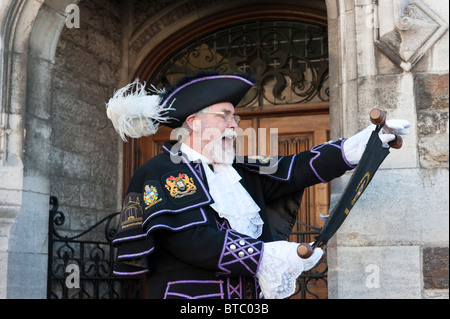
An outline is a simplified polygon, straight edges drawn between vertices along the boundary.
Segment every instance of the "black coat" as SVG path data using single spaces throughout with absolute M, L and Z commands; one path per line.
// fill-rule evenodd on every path
M 113 244 L 119 249 L 114 274 L 132 276 L 147 275 L 147 298 L 195 298 L 248 299 L 261 297 L 256 275 L 266 242 L 286 239 L 294 225 L 304 189 L 319 182 L 326 182 L 340 176 L 353 167 L 346 162 L 341 149 L 342 140 L 318 145 L 308 151 L 267 162 L 263 159 L 254 161 L 247 159 L 242 163 L 237 162 L 232 165 L 242 178 L 240 182 L 261 209 L 260 215 L 264 222 L 262 235 L 256 239 L 233 231 L 225 220 L 221 219 L 210 206 L 213 201 L 209 194 L 205 174 L 201 163 L 190 163 L 181 152 L 171 153 L 171 144 L 164 145 L 163 153 L 151 159 L 137 169 L 129 185 L 115 238 Z M 266 170 L 276 162 L 276 170 Z

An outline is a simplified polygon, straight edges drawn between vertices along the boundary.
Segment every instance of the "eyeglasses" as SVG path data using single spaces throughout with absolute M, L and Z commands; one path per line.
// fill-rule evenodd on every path
M 205 113 L 221 115 L 220 117 L 226 121 L 231 123 L 234 120 L 238 126 L 240 123 L 241 119 L 239 115 L 233 114 L 229 111 L 223 111 L 221 112 L 203 112 Z

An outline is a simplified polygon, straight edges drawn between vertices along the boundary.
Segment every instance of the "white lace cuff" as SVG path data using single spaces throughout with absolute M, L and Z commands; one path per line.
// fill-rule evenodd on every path
M 295 293 L 296 285 L 296 280 L 304 270 L 303 261 L 298 257 L 297 248 L 299 244 L 285 241 L 268 242 L 264 244 L 264 250 L 257 276 L 264 298 L 269 299 L 281 299 L 286 298 Z

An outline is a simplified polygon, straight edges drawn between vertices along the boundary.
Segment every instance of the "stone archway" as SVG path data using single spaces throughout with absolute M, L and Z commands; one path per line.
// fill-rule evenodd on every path
M 192 6 L 186 1 L 166 9 L 133 33 L 129 40 L 129 61 L 133 61 L 129 65 L 129 77 L 136 76 L 137 70 L 145 77 L 149 76 L 155 69 L 160 61 L 164 60 L 170 53 L 188 41 L 206 30 L 216 29 L 229 24 L 250 20 L 256 17 L 260 18 L 281 17 L 326 24 L 325 11 L 326 9 L 322 1 L 293 1 L 289 0 L 278 2 L 256 0 L 240 1 L 220 1 L 215 0 L 205 5 Z
M 2 187 L 0 191 L 3 198 L 0 208 L 1 215 L 0 222 L 2 230 L 1 247 L 1 268 L 7 270 L 0 273 L 0 298 L 41 298 L 45 296 L 46 284 L 46 232 L 48 220 L 49 176 L 49 137 L 51 129 L 49 117 L 49 111 L 52 94 L 50 83 L 52 78 L 52 74 L 56 45 L 66 17 L 65 7 L 69 4 L 79 1 L 2 1 L 1 10 L 7 14 L 0 17 L 0 25 L 5 31 L 2 46 L 2 57 L 0 70 L 2 71 L 2 133 L 0 173 L 2 174 Z M 3 175 L 7 183 L 3 185 Z

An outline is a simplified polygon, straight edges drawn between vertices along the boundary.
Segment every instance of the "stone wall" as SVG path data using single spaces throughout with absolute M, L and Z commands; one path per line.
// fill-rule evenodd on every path
M 449 150 L 448 87 L 448 6 L 445 2 L 427 1 L 418 2 L 381 0 L 376 3 L 364 1 L 355 6 L 333 1 L 328 2 L 330 30 L 334 27 L 347 36 L 330 41 L 330 65 L 330 80 L 332 84 L 331 100 L 337 109 L 331 108 L 332 130 L 340 135 L 350 136 L 367 125 L 367 116 L 371 108 L 376 107 L 386 110 L 389 118 L 405 118 L 411 122 L 410 134 L 405 138 L 402 149 L 391 152 L 337 234 L 330 243 L 328 250 L 329 264 L 329 298 L 448 298 L 448 259 L 449 205 L 448 154 Z M 350 176 L 346 175 L 342 180 L 333 183 L 332 203 L 337 201 Z M 389 36 L 395 36 L 396 42 L 383 43 Z
M 108 214 L 119 210 L 119 175 L 120 169 L 118 136 L 106 118 L 105 105 L 116 86 L 121 51 L 120 46 L 121 30 L 119 8 L 107 1 L 89 0 L 79 2 L 80 28 L 68 28 L 64 21 L 66 6 L 79 1 L 50 1 L 45 3 L 30 1 L 23 8 L 23 15 L 34 15 L 35 21 L 21 25 L 20 30 L 32 30 L 28 34 L 24 32 L 22 36 L 29 37 L 29 48 L 15 51 L 23 62 L 14 66 L 12 74 L 19 73 L 20 77 L 12 83 L 15 90 L 23 84 L 27 89 L 20 97 L 13 95 L 11 101 L 26 121 L 23 131 L 19 134 L 23 139 L 23 150 L 9 153 L 23 163 L 23 175 L 14 177 L 11 172 L 8 177 L 8 185 L 22 185 L 22 190 L 15 190 L 14 201 L 19 203 L 20 211 L 7 217 L 12 225 L 9 232 L 3 215 L 4 203 L 0 201 L 1 214 L 0 223 L 1 237 L 6 239 L 6 246 L 1 245 L 1 263 L 4 277 L 0 279 L 0 296 L 11 298 L 45 298 L 47 279 L 47 239 L 49 204 L 49 195 L 56 195 L 60 200 L 60 210 L 66 214 L 65 232 L 78 233 Z M 11 162 L 3 167 L 12 167 Z M 6 82 L 1 84 L 7 89 Z
M 416 74 L 415 81 L 416 102 L 418 122 L 418 134 L 419 164 L 424 172 L 428 172 L 428 176 L 437 176 L 435 172 L 446 171 L 448 179 L 449 155 L 449 73 L 432 73 L 430 74 Z M 422 267 L 424 298 L 448 298 L 449 280 L 449 250 L 448 246 L 442 248 L 442 243 L 433 244 L 424 245 L 422 252 Z M 445 197 L 448 205 L 448 189 L 442 188 L 441 190 L 437 189 L 433 198 L 442 204 L 446 202 Z M 433 214 L 432 209 L 428 209 L 424 212 Z M 446 222 L 444 215 L 441 221 Z
M 427 247 L 423 249 L 423 270 L 424 292 L 424 297 L 429 298 L 444 297 L 448 298 L 449 280 L 449 247 Z
M 419 149 L 419 156 L 420 166 L 423 168 L 444 167 L 448 167 L 449 161 L 449 145 L 448 141 L 449 131 L 449 78 L 448 73 L 441 74 L 439 73 L 433 73 L 429 74 L 415 74 L 415 93 L 418 123 Z
M 120 58 L 120 19 L 117 15 L 117 8 L 101 1 L 86 0 L 79 3 L 80 13 L 80 28 L 63 28 L 56 52 L 53 85 L 52 122 L 51 145 L 52 149 L 50 178 L 51 194 L 59 197 L 60 209 L 71 219 L 67 225 L 73 231 L 83 230 L 111 212 L 117 211 L 118 166 L 119 155 L 117 139 L 117 134 L 106 116 L 105 105 L 116 87 Z

